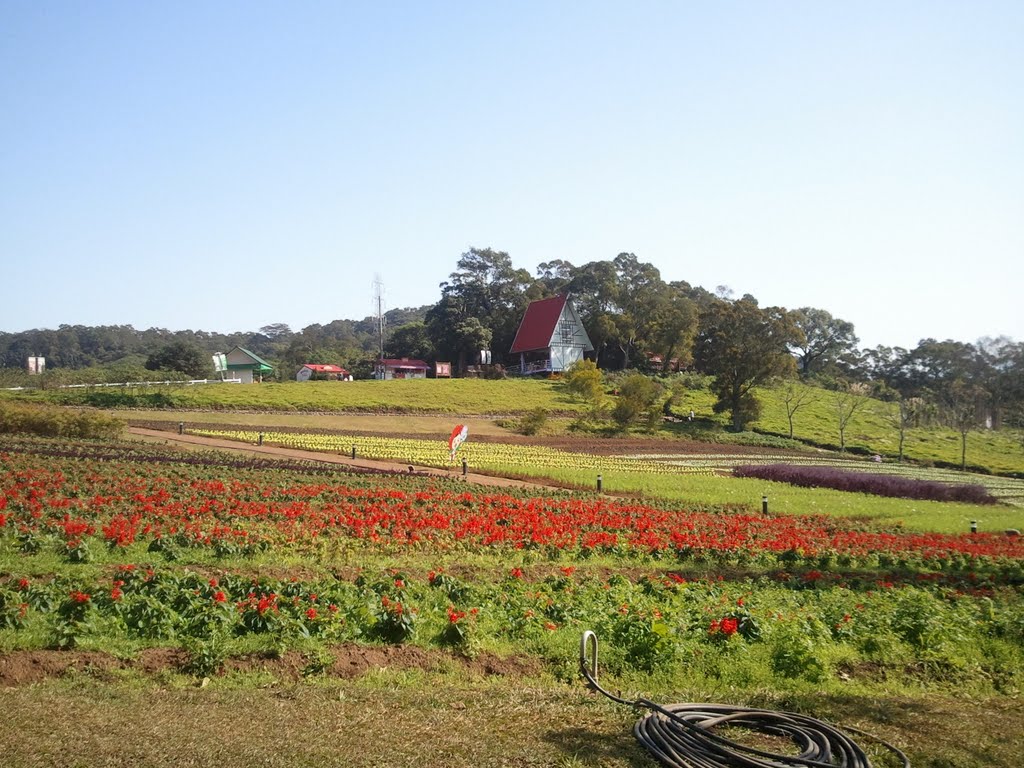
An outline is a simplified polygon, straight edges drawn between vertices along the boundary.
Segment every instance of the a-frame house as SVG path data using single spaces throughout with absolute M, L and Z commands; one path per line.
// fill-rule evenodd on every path
M 565 293 L 551 298 L 535 301 L 529 305 L 522 320 L 510 350 L 510 365 L 507 369 L 509 373 L 525 375 L 563 371 L 574 363 L 583 358 L 585 352 L 592 352 L 594 348 L 572 303 L 569 294 Z M 518 354 L 518 365 L 514 360 Z

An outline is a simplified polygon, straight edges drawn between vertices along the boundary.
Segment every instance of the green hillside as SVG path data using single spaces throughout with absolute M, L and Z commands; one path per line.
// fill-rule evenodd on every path
M 266 383 L 259 385 L 227 385 L 39 390 L 0 393 L 4 397 L 76 406 L 315 413 L 448 414 L 466 416 L 517 415 L 540 407 L 552 414 L 573 417 L 586 411 L 584 405 L 572 399 L 555 380 L 424 379 L 383 381 Z M 687 390 L 673 407 L 681 421 L 664 425 L 663 435 L 724 442 L 762 442 L 756 435 L 734 435 L 725 431 L 727 416 L 712 413 L 714 397 L 706 389 Z M 968 435 L 967 460 L 969 467 L 994 473 L 1024 473 L 1024 449 L 1021 432 L 1013 430 L 978 430 Z M 894 459 L 898 451 L 898 433 L 884 415 L 895 406 L 872 399 L 852 416 L 846 430 L 846 445 L 851 453 L 870 453 Z M 839 432 L 833 393 L 810 387 L 815 399 L 794 415 L 794 437 L 816 447 L 839 448 Z M 960 466 L 960 435 L 949 428 L 909 429 L 905 444 L 905 458 L 920 463 Z M 762 404 L 762 416 L 750 425 L 756 432 L 787 437 L 789 431 L 782 391 L 765 387 L 756 392 Z M 688 421 L 689 410 L 694 410 L 695 421 Z
M 436 413 L 479 415 L 520 413 L 540 407 L 556 412 L 573 413 L 584 409 L 552 381 L 519 379 L 490 380 L 470 379 L 406 379 L 382 381 L 367 380 L 347 382 L 324 381 L 271 383 L 255 385 L 224 384 L 114 388 L 83 388 L 52 390 L 26 390 L 1 394 L 20 399 L 41 400 L 59 404 L 114 408 L 122 407 L 267 411 L 323 412 Z

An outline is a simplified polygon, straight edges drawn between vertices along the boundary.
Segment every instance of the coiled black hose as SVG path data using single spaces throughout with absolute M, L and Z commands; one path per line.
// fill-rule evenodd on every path
M 612 700 L 625 705 L 652 710 L 634 724 L 634 737 L 663 765 L 671 768 L 871 768 L 872 764 L 863 749 L 841 730 L 820 720 L 795 713 L 703 703 L 687 703 L 662 706 L 645 699 L 628 700 L 612 694 L 597 683 L 597 635 L 588 629 L 581 637 L 579 662 L 582 674 L 593 688 Z M 769 735 L 789 738 L 800 750 L 799 755 L 781 755 L 741 744 L 713 732 L 717 726 L 734 726 Z M 887 748 L 902 761 L 903 768 L 910 768 L 910 762 L 904 753 L 894 746 L 863 731 L 847 727 L 851 731 L 870 738 Z

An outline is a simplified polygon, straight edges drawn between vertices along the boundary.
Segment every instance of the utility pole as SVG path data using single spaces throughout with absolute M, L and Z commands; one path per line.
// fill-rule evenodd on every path
M 375 273 L 374 280 L 374 297 L 376 306 L 378 330 L 378 359 L 383 359 L 384 355 L 384 331 L 385 325 L 383 291 L 383 283 L 379 273 Z

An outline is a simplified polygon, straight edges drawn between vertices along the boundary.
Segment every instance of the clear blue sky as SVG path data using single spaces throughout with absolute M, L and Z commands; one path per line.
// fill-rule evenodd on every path
M 371 314 L 374 273 L 381 274 L 388 308 L 433 304 L 460 254 L 473 246 L 506 250 L 523 269 L 557 257 L 579 264 L 631 251 L 672 280 L 754 294 L 763 305 L 818 306 L 854 323 L 864 345 L 915 345 L 923 336 L 971 341 L 986 335 L 1024 336 L 1024 2 L 641 2 L 137 3 L 0 1 L 0 331 L 78 324 L 237 331 L 283 321 L 293 328 Z

